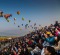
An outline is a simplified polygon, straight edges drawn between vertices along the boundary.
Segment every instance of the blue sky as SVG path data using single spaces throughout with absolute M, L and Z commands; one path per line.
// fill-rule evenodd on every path
M 31 25 L 35 23 L 37 23 L 38 26 L 39 24 L 43 26 L 48 25 L 52 23 L 54 23 L 54 21 L 58 20 L 60 23 L 60 0 L 0 0 L 0 11 L 1 9 L 4 13 L 5 14 L 9 14 L 7 13 L 12 14 L 12 17 L 9 18 L 10 22 L 8 23 L 5 19 L 4 17 L 0 17 L 0 32 L 4 33 L 8 33 L 6 35 L 8 34 L 8 36 L 11 32 L 13 36 L 15 34 L 19 35 L 24 32 L 26 31 L 27 32 L 24 28 L 24 26 L 20 28 L 23 28 L 22 32 L 20 29 L 19 31 L 18 25 L 22 26 L 20 25 L 23 23 L 24 25 L 28 23 L 28 20 L 31 20 L 31 23 L 28 25 Z M 20 11 L 20 15 L 15 14 L 17 13 L 15 12 Z M 21 20 L 22 16 L 23 17 L 26 19 L 23 21 Z M 14 18 L 16 18 L 16 24 L 14 24 Z

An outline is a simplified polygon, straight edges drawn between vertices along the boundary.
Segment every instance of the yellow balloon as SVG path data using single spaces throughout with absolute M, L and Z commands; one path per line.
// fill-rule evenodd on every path
M 22 30 L 21 27 L 20 30 Z
M 7 22 L 9 22 L 11 21 L 7 19 Z
M 22 17 L 23 22 L 24 20 L 24 18 Z

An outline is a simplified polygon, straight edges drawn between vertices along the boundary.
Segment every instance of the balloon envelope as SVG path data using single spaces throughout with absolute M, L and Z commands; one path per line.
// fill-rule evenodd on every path
M 24 20 L 24 18 L 22 17 L 23 22 Z
M 25 27 L 26 30 L 28 25 L 28 24 L 26 24 Z
M 23 24 L 22 25 L 23 27 Z
M 16 18 L 13 19 L 16 20 Z
M 7 22 L 9 22 L 11 21 L 7 19 Z
M 18 16 L 20 13 L 20 11 L 17 11 Z
M 12 17 L 12 14 L 6 14 L 4 15 L 5 19 L 9 19 L 7 18 Z
M 19 29 L 22 30 L 22 28 Z
M 3 13 L 4 12 L 0 11 L 0 17 L 3 17 Z
M 29 24 L 31 21 L 32 20 L 29 20 Z
M 20 27 L 19 24 L 18 27 Z
M 34 26 L 36 26 L 36 23 L 34 23 Z
M 16 24 L 16 22 L 13 23 Z

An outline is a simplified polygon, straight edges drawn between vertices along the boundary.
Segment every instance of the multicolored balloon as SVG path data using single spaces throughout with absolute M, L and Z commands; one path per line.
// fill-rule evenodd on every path
M 22 30 L 22 28 L 19 29 Z
M 26 24 L 25 27 L 26 30 L 28 25 L 28 24 Z
M 3 11 L 0 11 L 0 17 L 3 17 Z
M 18 27 L 20 27 L 19 24 Z
M 4 17 L 5 19 L 9 19 L 7 18 L 12 17 L 12 14 L 5 14 Z
M 23 27 L 23 24 L 22 25 Z
M 34 26 L 36 26 L 36 23 L 34 23 Z
M 20 11 L 17 11 L 18 16 L 20 13 Z
M 10 22 L 9 18 L 8 20 L 7 18 L 7 22 Z
M 24 20 L 24 18 L 22 17 L 23 22 Z
M 29 26 L 28 27 L 29 29 Z
M 29 20 L 29 24 L 31 21 L 32 20 Z
M 14 22 L 16 19 L 17 18 L 14 18 Z
M 16 22 L 13 23 L 16 24 Z
M 33 27 L 32 28 L 33 30 Z

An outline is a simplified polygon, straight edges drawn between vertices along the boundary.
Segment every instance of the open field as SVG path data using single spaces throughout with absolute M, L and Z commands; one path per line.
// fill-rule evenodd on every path
M 0 41 L 8 40 L 9 39 L 16 38 L 16 36 L 0 36 Z

